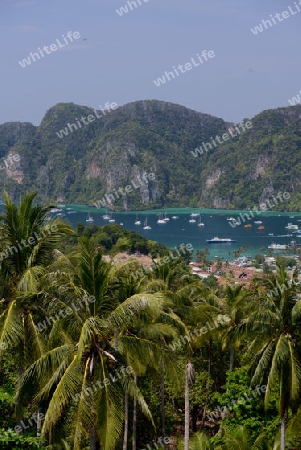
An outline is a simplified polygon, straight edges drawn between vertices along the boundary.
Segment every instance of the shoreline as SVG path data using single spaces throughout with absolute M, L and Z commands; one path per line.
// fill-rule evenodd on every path
M 137 210 L 113 210 L 109 208 L 96 208 L 95 205 L 80 204 L 74 203 L 73 204 L 65 203 L 63 209 L 70 207 L 73 209 L 78 208 L 84 212 L 88 212 L 89 210 L 93 210 L 93 214 L 96 213 L 102 214 L 108 212 L 114 214 L 160 214 L 166 211 L 167 214 L 182 214 L 199 213 L 202 215 L 206 214 L 217 215 L 227 215 L 245 213 L 247 213 L 251 210 L 247 209 L 242 210 L 232 209 L 202 208 L 190 207 L 186 207 L 178 208 L 180 207 L 161 208 Z M 301 211 L 290 211 L 272 210 L 262 211 L 261 217 L 265 217 L 263 216 L 291 215 L 301 216 Z M 54 202 L 57 206 L 63 203 L 60 202 Z

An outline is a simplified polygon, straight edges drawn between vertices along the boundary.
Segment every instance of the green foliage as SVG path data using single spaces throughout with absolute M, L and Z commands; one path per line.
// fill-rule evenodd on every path
M 218 286 L 218 282 L 216 278 L 213 274 L 212 274 L 205 278 L 204 277 L 203 283 L 207 286 L 211 288 L 217 288 Z
M 212 136 L 221 135 L 229 130 L 229 124 L 221 119 L 193 111 L 179 105 L 155 100 L 133 102 L 122 107 L 60 139 L 56 133 L 79 117 L 94 114 L 93 109 L 71 103 L 60 103 L 49 109 L 38 127 L 25 123 L 19 124 L 11 123 L 0 125 L 0 157 L 6 156 L 12 148 L 21 155 L 20 169 L 23 177 L 21 184 L 18 177 L 11 178 L 3 171 L 0 183 L 0 189 L 6 188 L 16 198 L 30 188 L 39 189 L 39 198 L 55 201 L 62 196 L 65 202 L 91 204 L 136 181 L 137 186 L 137 174 L 155 172 L 155 180 L 149 180 L 147 195 L 137 188 L 125 196 L 119 194 L 110 206 L 113 210 L 128 209 L 136 210 L 154 207 L 209 207 L 221 205 L 228 208 L 247 209 L 259 205 L 264 198 L 264 194 L 272 183 L 275 193 L 288 191 L 291 199 L 280 202 L 273 209 L 280 210 L 301 210 L 301 195 L 297 188 L 299 182 L 301 142 L 300 125 L 300 105 L 261 112 L 252 119 L 252 128 L 196 157 L 191 152 L 211 140 Z
M 15 432 L 11 430 L 0 429 L 0 446 L 1 450 L 27 450 L 42 449 L 46 449 L 46 448 L 42 441 L 38 438 L 30 437 L 26 437 Z
M 0 303 L 0 411 L 0 449 L 48 448 L 52 450 L 80 450 L 89 448 L 90 433 L 95 432 L 97 445 L 106 450 L 122 449 L 122 436 L 128 402 L 128 447 L 135 438 L 133 430 L 134 412 L 137 419 L 137 448 L 146 447 L 157 436 L 165 434 L 175 441 L 183 439 L 184 417 L 190 412 L 190 433 L 200 431 L 191 440 L 191 450 L 265 450 L 278 449 L 279 416 L 286 418 L 286 441 L 288 450 L 300 448 L 301 388 L 301 311 L 300 288 L 297 269 L 291 276 L 282 266 L 295 264 L 292 259 L 279 259 L 276 273 L 254 279 L 250 287 L 229 283 L 218 287 L 209 276 L 206 281 L 192 275 L 191 270 L 182 257 L 162 262 L 162 257 L 171 255 L 167 248 L 116 225 L 77 227 L 77 231 L 65 237 L 70 230 L 63 222 L 59 233 L 39 247 L 20 252 L 16 258 L 18 265 L 0 263 L 0 279 L 3 297 Z M 33 195 L 27 195 L 20 205 L 14 205 L 8 197 L 4 215 L 1 219 L 1 244 L 6 247 L 18 236 L 28 236 L 33 228 L 40 232 L 48 206 L 32 205 Z M 41 433 L 48 440 L 47 447 L 37 438 L 17 434 L 11 430 L 21 419 L 37 411 L 44 414 Z M 153 255 L 152 270 L 145 270 L 136 257 L 118 266 L 112 259 L 119 251 Z M 185 368 L 189 360 L 195 368 L 195 382 L 190 388 L 190 407 L 188 411 L 185 395 Z M 130 366 L 131 371 L 119 376 L 115 373 Z
M 220 406 L 221 409 L 226 408 L 226 415 L 222 423 L 224 428 L 230 432 L 237 428 L 237 426 L 245 426 L 251 437 L 256 438 L 264 429 L 266 434 L 267 438 L 272 438 L 278 425 L 277 410 L 275 395 L 268 411 L 264 412 L 263 400 L 265 389 L 263 385 L 259 386 L 257 390 L 255 388 L 251 389 L 250 384 L 251 379 L 247 367 L 236 368 L 233 372 L 227 372 L 227 382 L 223 387 L 224 393 L 214 393 L 210 401 L 214 407 L 213 412 L 217 412 Z

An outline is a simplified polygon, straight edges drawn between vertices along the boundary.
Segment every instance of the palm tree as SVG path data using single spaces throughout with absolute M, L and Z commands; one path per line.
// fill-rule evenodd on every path
M 180 320 L 181 313 L 187 322 L 188 319 L 188 312 L 187 308 L 183 308 L 183 304 L 187 305 L 187 297 L 189 305 L 193 305 L 193 299 L 201 290 L 196 289 L 196 285 L 191 283 L 194 279 L 183 265 L 181 259 L 177 259 L 164 264 L 158 264 L 153 260 L 154 269 L 151 277 L 145 276 L 142 280 L 142 289 L 146 292 L 154 293 L 158 299 L 162 301 L 162 306 L 172 320 L 178 332 L 182 334 L 186 331 L 184 323 Z M 161 378 L 160 383 L 161 405 L 161 434 L 163 440 L 165 436 L 165 367 L 166 363 L 163 356 L 161 363 Z M 163 338 L 163 345 L 169 344 Z
M 58 259 L 52 266 L 48 276 L 51 281 L 51 300 L 48 305 L 50 311 L 56 304 L 70 306 L 72 299 L 82 296 L 84 291 L 95 296 L 95 301 L 66 318 L 55 322 L 49 334 L 50 348 L 24 374 L 18 394 L 18 398 L 33 390 L 33 384 L 37 384 L 36 402 L 43 402 L 47 409 L 42 435 L 47 436 L 52 441 L 67 417 L 74 419 L 73 449 L 81 448 L 87 437 L 87 429 L 90 434 L 90 449 L 95 450 L 101 445 L 105 450 L 112 449 L 121 431 L 124 418 L 124 393 L 136 399 L 143 413 L 151 419 L 151 414 L 133 378 L 133 373 L 125 374 L 117 379 L 115 374 L 122 371 L 122 367 L 131 363 L 137 372 L 138 361 L 142 368 L 154 361 L 154 368 L 160 359 L 162 348 L 158 342 L 151 342 L 150 335 L 154 336 L 154 329 L 149 331 L 147 324 L 156 321 L 156 335 L 170 335 L 171 327 L 159 322 L 162 314 L 158 300 L 151 294 L 134 294 L 116 307 L 116 298 L 111 297 L 109 264 L 105 262 L 94 247 L 87 241 L 82 241 L 78 265 L 72 274 L 72 263 L 63 255 L 59 255 Z M 113 347 L 118 329 L 118 351 Z M 112 289 L 116 294 L 116 285 L 112 285 Z M 174 369 L 173 376 L 177 375 Z
M 184 446 L 184 450 L 189 450 L 189 437 L 190 415 L 189 406 L 190 404 L 189 398 L 190 390 L 191 386 L 194 384 L 195 380 L 195 371 L 193 365 L 189 360 L 186 365 L 186 372 L 185 393 L 185 425 Z
M 128 363 L 134 367 L 135 377 L 135 381 L 138 382 L 138 375 L 143 375 L 149 366 L 161 374 L 161 400 L 164 406 L 161 408 L 162 416 L 162 440 L 165 436 L 164 397 L 164 382 L 165 376 L 172 382 L 174 390 L 180 390 L 181 386 L 180 381 L 177 376 L 180 369 L 177 357 L 176 357 L 167 344 L 177 337 L 176 331 L 183 332 L 185 326 L 170 308 L 166 308 L 162 299 L 157 293 L 166 288 L 166 284 L 163 280 L 151 279 L 150 273 L 133 283 L 130 270 L 137 268 L 133 260 L 124 264 L 116 268 L 114 272 L 114 278 L 118 287 L 119 301 L 123 301 L 131 295 L 147 293 L 157 297 L 160 305 L 160 312 L 159 316 L 151 321 L 137 321 L 135 330 L 127 330 L 125 336 L 124 333 L 118 335 L 118 341 L 120 345 L 120 351 L 126 356 Z M 139 337 L 140 343 L 146 340 L 152 347 L 142 355 L 137 355 L 137 351 L 134 346 L 128 347 L 127 342 L 131 335 Z M 136 443 L 136 434 L 137 410 L 134 398 L 133 421 L 133 429 L 132 444 L 135 449 Z M 126 414 L 123 449 L 127 449 L 127 414 Z M 166 277 L 171 272 L 169 267 L 166 267 L 164 271 Z
M 46 218 L 53 206 L 34 204 L 36 193 L 29 193 L 21 200 L 19 205 L 14 204 L 12 200 L 6 192 L 4 192 L 5 203 L 4 210 L 4 214 L 0 218 L 0 246 L 1 252 L 0 256 L 1 264 L 0 268 L 1 274 L 7 283 L 4 292 L 4 297 L 10 300 L 16 287 L 20 290 L 24 291 L 31 285 L 31 281 L 37 279 L 38 275 L 38 268 L 47 267 L 53 259 L 53 251 L 60 243 L 62 238 L 65 234 L 74 232 L 71 227 L 59 220 L 47 222 Z
M 295 410 L 301 394 L 301 360 L 300 337 L 301 313 L 301 300 L 298 295 L 299 290 L 297 269 L 294 273 L 291 280 L 288 275 L 282 267 L 277 266 L 276 274 L 264 279 L 262 286 L 259 290 L 259 295 L 257 307 L 249 317 L 247 327 L 253 339 L 250 349 L 251 354 L 256 352 L 253 361 L 253 373 L 252 384 L 261 384 L 265 383 L 267 387 L 265 395 L 265 406 L 267 408 L 272 390 L 279 385 L 279 412 L 281 424 L 281 450 L 285 449 L 285 431 L 287 414 L 291 405 Z
M 229 343 L 230 349 L 230 359 L 229 370 L 233 371 L 235 360 L 235 346 L 238 346 L 240 343 L 240 339 L 238 331 L 240 325 L 244 319 L 245 315 L 245 296 L 243 290 L 243 286 L 239 285 L 234 287 L 227 285 L 225 289 L 223 298 L 219 300 L 221 311 L 225 316 L 229 318 L 229 323 L 226 332 L 224 333 L 223 346 L 223 350 Z
M 18 353 L 19 378 L 25 367 L 43 354 L 45 341 L 36 331 L 35 322 L 40 303 L 40 293 L 41 279 L 46 271 L 47 267 L 55 258 L 54 251 L 61 241 L 63 236 L 73 231 L 68 225 L 58 220 L 46 223 L 46 218 L 52 206 L 34 205 L 35 193 L 29 193 L 21 200 L 19 205 L 14 204 L 6 192 L 4 194 L 5 200 L 4 213 L 0 218 L 0 246 L 1 250 L 0 275 L 3 282 L 2 302 L 2 310 L 0 316 L 0 357 L 2 348 L 16 349 Z

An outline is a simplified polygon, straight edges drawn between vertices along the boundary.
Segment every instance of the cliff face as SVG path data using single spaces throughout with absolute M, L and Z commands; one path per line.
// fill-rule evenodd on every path
M 153 100 L 130 103 L 103 115 L 89 108 L 73 104 L 59 104 L 48 110 L 39 127 L 26 123 L 7 123 L 0 126 L 0 157 L 12 159 L 12 155 L 20 154 L 20 160 L 2 170 L 0 180 L 1 191 L 5 187 L 14 198 L 28 190 L 37 189 L 41 200 L 87 203 L 94 203 L 134 182 L 145 174 L 154 173 L 155 178 L 123 195 L 115 196 L 107 206 L 113 209 L 131 209 L 161 207 L 187 207 L 243 208 L 256 205 L 266 198 L 280 191 L 291 192 L 291 204 L 301 208 L 300 182 L 301 164 L 301 106 L 265 111 L 251 119 L 252 127 L 194 157 L 193 150 L 211 141 L 217 135 L 221 137 L 233 125 L 218 118 L 190 110 L 182 106 Z M 93 114 L 94 120 L 90 123 L 78 125 L 82 118 Z M 290 204 L 286 203 L 283 208 L 289 209 Z

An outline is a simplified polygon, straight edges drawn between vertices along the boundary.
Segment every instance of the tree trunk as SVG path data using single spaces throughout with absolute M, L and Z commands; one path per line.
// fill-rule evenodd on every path
M 162 373 L 161 378 L 161 409 L 162 427 L 162 439 L 164 442 L 165 434 L 165 384 L 164 373 Z M 163 369 L 164 371 L 164 368 Z
M 22 419 L 22 417 L 20 411 L 20 401 L 18 398 L 15 404 L 16 422 L 19 423 Z M 18 389 L 19 391 L 20 387 L 21 378 L 24 372 L 24 367 L 22 362 L 20 362 L 18 368 L 18 379 L 17 381 L 18 385 Z M 19 354 L 20 361 L 22 360 L 22 356 L 20 355 Z M 21 433 L 22 435 L 23 433 L 23 428 Z
M 235 350 L 235 349 L 233 345 L 231 345 L 230 350 L 230 370 L 232 373 L 234 366 Z
M 94 426 L 93 426 L 90 431 L 90 450 L 97 450 L 97 439 L 96 430 Z
M 185 394 L 185 423 L 184 446 L 184 450 L 189 450 L 189 404 L 189 394 L 190 390 L 189 385 L 187 372 L 186 371 L 186 375 Z
M 137 424 L 137 403 L 136 399 L 134 399 L 133 410 L 133 424 L 132 443 L 132 450 L 136 450 L 137 446 Z M 134 381 L 137 385 L 137 375 L 134 375 Z
M 41 430 L 42 426 L 41 419 L 41 407 L 39 406 L 38 405 L 37 421 L 37 437 L 39 438 L 41 435 Z
M 128 436 L 128 418 L 129 420 L 128 411 L 128 395 L 126 392 L 125 397 L 125 413 L 124 430 L 123 448 L 123 450 L 127 450 Z
M 206 417 L 206 411 L 209 398 L 209 394 L 210 386 L 209 380 L 208 378 L 206 385 L 206 399 L 203 411 L 201 427 L 200 426 L 200 431 L 202 431 L 203 430 Z
M 281 419 L 281 446 L 281 450 L 285 450 L 285 413 Z
M 212 346 L 212 338 L 209 339 L 208 354 L 208 372 L 210 375 L 211 371 L 211 362 Z
M 114 348 L 117 352 L 118 350 L 118 330 L 115 329 L 114 334 Z

